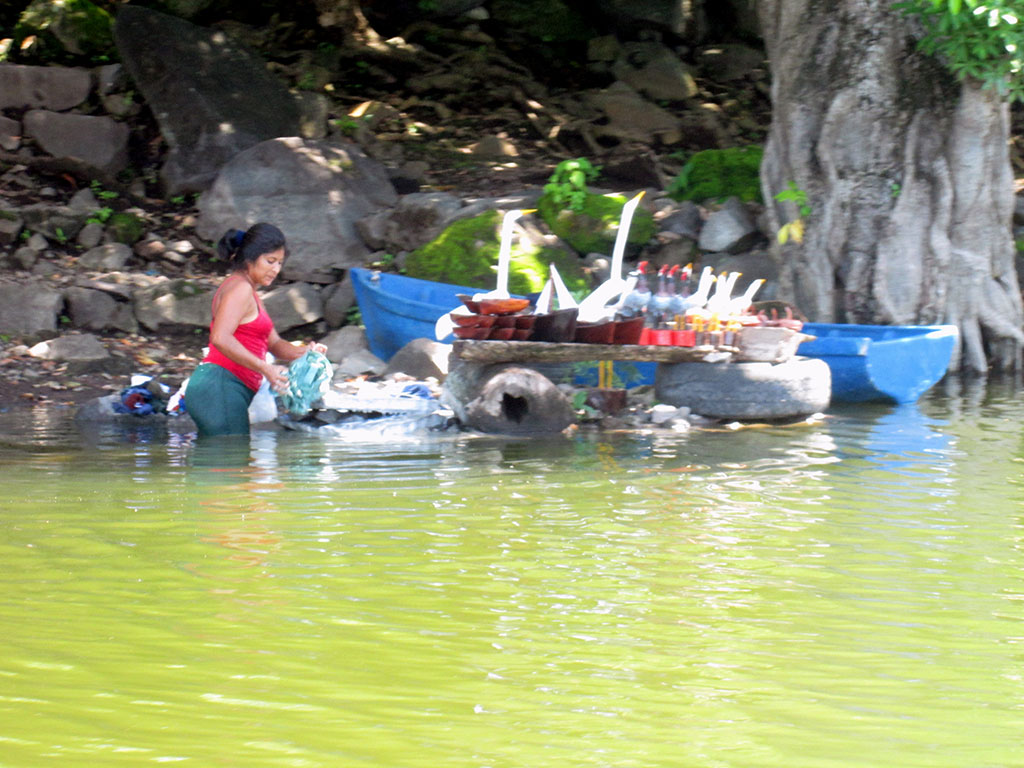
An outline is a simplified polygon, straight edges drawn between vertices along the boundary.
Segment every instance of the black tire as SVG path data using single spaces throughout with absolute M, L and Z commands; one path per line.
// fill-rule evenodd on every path
M 693 413 L 714 418 L 740 420 L 763 419 L 784 419 L 810 415 L 828 409 L 831 395 L 831 372 L 824 360 L 796 357 L 782 363 L 753 362 L 704 363 L 692 362 L 657 365 L 655 393 L 659 401 L 679 407 L 689 407 Z

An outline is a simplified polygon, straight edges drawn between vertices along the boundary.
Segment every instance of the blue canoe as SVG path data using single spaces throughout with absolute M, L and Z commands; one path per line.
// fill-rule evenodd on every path
M 801 343 L 797 355 L 822 359 L 830 366 L 832 378 L 832 400 L 850 402 L 881 400 L 898 403 L 914 402 L 946 374 L 958 337 L 958 327 L 949 325 L 913 326 L 887 326 L 844 324 L 806 323 L 802 331 L 817 338 Z

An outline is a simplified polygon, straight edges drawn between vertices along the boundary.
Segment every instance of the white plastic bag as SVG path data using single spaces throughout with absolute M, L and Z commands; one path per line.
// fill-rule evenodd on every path
M 250 404 L 248 411 L 250 424 L 260 423 L 274 421 L 278 415 L 278 407 L 273 393 L 270 388 L 268 380 L 264 376 L 259 389 Z

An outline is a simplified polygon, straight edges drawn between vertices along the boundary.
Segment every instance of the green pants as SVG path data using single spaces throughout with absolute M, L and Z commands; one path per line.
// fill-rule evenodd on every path
M 186 410 L 196 424 L 200 436 L 249 434 L 250 428 L 248 409 L 255 393 L 233 374 L 220 366 L 212 363 L 203 363 L 197 367 L 189 379 L 184 398 Z

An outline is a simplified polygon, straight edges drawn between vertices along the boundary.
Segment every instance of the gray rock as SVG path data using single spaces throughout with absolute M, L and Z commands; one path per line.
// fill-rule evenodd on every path
M 67 204 L 69 208 L 75 211 L 91 214 L 101 207 L 96 196 L 91 188 L 86 187 L 79 190 L 75 193 Z
M 369 251 L 355 229 L 356 221 L 397 202 L 397 196 L 383 165 L 367 157 L 353 144 L 337 144 L 291 137 L 266 141 L 241 153 L 222 169 L 211 189 L 202 195 L 199 203 L 200 217 L 196 231 L 204 240 L 217 241 L 228 228 L 244 228 L 260 221 L 269 221 L 280 227 L 287 238 L 291 255 L 285 264 L 282 276 L 287 279 L 319 271 L 333 283 L 339 270 L 361 264 Z
M 675 101 L 684 101 L 697 95 L 698 89 L 692 74 L 686 66 L 673 51 L 660 43 L 650 42 L 632 42 L 623 46 L 622 54 L 612 67 L 612 74 L 622 81 L 653 99 Z
M 323 94 L 302 91 L 293 95 L 297 100 L 300 115 L 299 119 L 300 123 L 299 135 L 307 139 L 324 139 L 327 135 L 327 121 L 329 113 L 329 102 Z
M 61 362 L 102 360 L 110 357 L 109 353 L 97 337 L 91 334 L 69 334 L 38 343 L 29 349 L 29 354 L 33 357 Z
M 0 116 L 0 148 L 9 151 L 16 151 L 20 145 L 22 136 L 22 128 L 20 122 L 4 116 Z
M 0 245 L 4 246 L 12 244 L 16 242 L 24 226 L 24 220 L 14 212 L 0 210 Z
M 411 341 L 398 350 L 388 363 L 383 375 L 395 373 L 404 373 L 418 380 L 433 378 L 442 382 L 448 374 L 451 345 L 424 338 L 418 338 Z
M 62 205 L 57 206 L 45 203 L 38 203 L 19 208 L 19 213 L 24 220 L 26 228 L 33 232 L 40 233 L 49 239 L 58 241 L 71 239 L 76 237 L 88 218 L 88 214 Z
M 87 223 L 78 234 L 76 241 L 80 246 L 89 249 L 96 247 L 102 242 L 104 231 L 103 225 L 95 221 Z
M 711 213 L 703 225 L 698 242 L 699 247 L 702 251 L 739 253 L 752 247 L 762 236 L 753 217 L 747 208 L 738 198 L 733 197 L 726 200 L 721 209 Z
M 58 315 L 63 305 L 62 293 L 50 289 L 45 281 L 36 280 L 25 284 L 0 284 L 0 332 L 11 334 L 15 336 L 56 331 Z
M 678 204 L 678 208 L 660 221 L 660 229 L 694 240 L 698 240 L 703 223 L 703 221 L 699 207 L 691 201 L 683 201 Z
M 45 236 L 37 232 L 32 234 L 26 241 L 26 247 L 37 253 L 41 253 L 49 248 L 49 243 Z
M 71 287 L 65 290 L 65 297 L 67 304 L 67 314 L 74 328 L 98 331 L 110 329 L 133 333 L 137 332 L 139 327 L 134 315 L 131 304 L 116 300 L 110 295 L 104 292 L 81 287 Z
M 393 209 L 382 211 L 356 222 L 356 227 L 365 242 L 373 249 L 391 251 L 413 250 L 429 242 L 442 232 L 447 223 L 452 220 L 462 207 L 462 201 L 453 195 L 441 192 L 427 192 L 404 195 Z
M 0 63 L 0 109 L 13 108 L 19 109 L 38 108 L 57 110 L 66 110 L 82 104 L 88 97 L 92 87 L 92 76 L 88 70 L 75 68 L 19 65 Z
M 125 167 L 128 159 L 127 146 L 130 131 L 129 127 L 108 117 L 55 112 L 47 110 L 30 110 L 24 116 L 24 128 L 26 135 L 31 136 L 46 153 L 58 158 L 66 158 L 82 162 L 104 174 L 114 174 Z
M 680 120 L 671 113 L 646 100 L 630 86 L 618 80 L 605 90 L 584 92 L 583 97 L 584 103 L 605 114 L 609 124 L 593 126 L 595 133 L 623 140 L 649 142 L 658 139 L 667 144 L 677 143 L 682 137 Z
M 320 343 L 324 344 L 327 348 L 327 357 L 333 362 L 339 362 L 358 351 L 368 349 L 368 345 L 365 330 L 358 326 L 345 326 L 320 339 Z
M 315 322 L 323 318 L 323 307 L 319 287 L 307 283 L 294 283 L 271 290 L 262 297 L 263 303 L 274 322 L 276 330 L 281 333 L 291 329 Z
M 361 375 L 380 375 L 386 369 L 386 363 L 375 356 L 367 349 L 361 349 L 355 351 L 336 364 L 333 381 L 338 382 Z
M 20 269 L 27 271 L 33 270 L 39 259 L 41 251 L 26 245 L 16 249 L 12 256 L 15 266 Z
M 767 67 L 764 53 L 748 46 L 737 44 L 724 44 L 701 50 L 698 59 L 701 69 L 712 79 L 718 82 L 726 82 L 742 79 L 749 76 L 755 69 Z
M 323 317 L 329 328 L 340 328 L 344 325 L 349 311 L 355 303 L 354 288 L 350 277 L 347 275 L 342 281 L 326 286 L 321 292 L 323 304 Z
M 123 243 L 107 243 L 90 249 L 78 258 L 78 265 L 85 269 L 97 271 L 117 271 L 122 270 L 132 254 L 131 248 Z
M 198 27 L 182 19 L 135 5 L 121 6 L 115 23 L 115 37 L 122 61 L 151 108 L 169 145 L 168 159 L 160 172 L 168 195 L 204 190 L 212 183 L 219 169 L 239 152 L 276 136 L 297 136 L 300 132 L 300 110 L 282 82 L 273 77 L 259 58 L 236 45 L 221 31 Z
M 157 331 L 163 326 L 178 326 L 208 328 L 212 319 L 211 304 L 214 291 L 184 279 L 162 281 L 152 286 L 141 288 L 133 293 L 135 315 L 140 324 L 149 331 Z
M 97 90 L 100 96 L 105 96 L 112 93 L 125 90 L 129 86 L 129 81 L 126 73 L 122 65 L 117 63 L 100 66 L 96 68 Z

